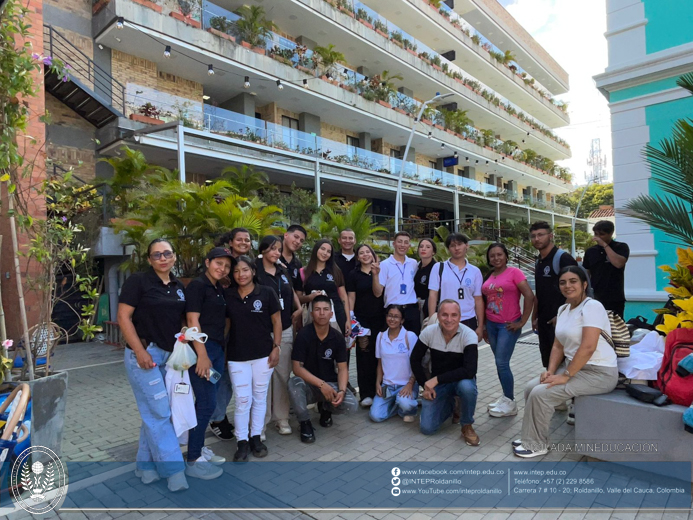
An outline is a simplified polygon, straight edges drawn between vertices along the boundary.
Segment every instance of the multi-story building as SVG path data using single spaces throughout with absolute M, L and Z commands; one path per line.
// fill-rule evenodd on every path
M 284 188 L 292 185 L 314 189 L 318 197 L 370 198 L 373 214 L 393 216 L 398 173 L 404 171 L 404 216 L 438 212 L 440 220 L 547 220 L 558 225 L 571 223 L 570 210 L 555 203 L 555 197 L 572 189 L 568 173 L 553 162 L 570 157 L 570 147 L 551 130 L 569 124 L 566 107 L 551 97 L 568 91 L 568 74 L 495 0 L 451 0 L 437 6 L 424 0 L 266 0 L 258 3 L 276 26 L 264 43 L 233 36 L 242 0 L 42 0 L 43 52 L 69 62 L 71 82 L 63 83 L 47 73 L 44 104 L 53 117 L 46 128 L 48 158 L 72 168 L 83 179 L 110 175 L 109 166 L 97 158 L 113 155 L 124 145 L 141 150 L 150 162 L 180 170 L 181 180 L 200 181 L 217 176 L 226 165 L 250 164 L 268 173 L 272 182 Z M 332 45 L 344 57 L 331 66 L 319 63 L 312 51 Z M 414 119 L 422 103 L 438 94 L 451 94 L 443 103 L 428 108 L 419 122 Z M 415 130 L 407 158 L 403 156 L 412 125 Z
M 659 230 L 652 229 L 641 222 L 618 213 L 627 201 L 641 194 L 657 195 L 663 193 L 653 180 L 649 167 L 642 154 L 643 147 L 649 143 L 655 146 L 665 138 L 669 138 L 675 120 L 693 116 L 693 99 L 687 91 L 675 85 L 678 77 L 693 70 L 693 5 L 688 2 L 673 2 L 653 0 L 607 0 L 607 33 L 609 62 L 605 72 L 595 77 L 596 85 L 608 100 L 611 113 L 613 152 L 614 190 L 618 239 L 630 244 L 631 254 L 626 273 L 627 314 L 634 316 L 638 314 L 646 315 L 654 308 L 662 306 L 668 295 L 664 290 L 669 280 L 657 266 L 675 264 L 677 260 L 675 241 Z

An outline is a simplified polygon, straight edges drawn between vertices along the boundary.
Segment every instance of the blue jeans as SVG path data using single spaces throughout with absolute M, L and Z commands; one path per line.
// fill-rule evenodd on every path
M 460 422 L 462 426 L 472 424 L 477 398 L 477 388 L 475 379 L 463 379 L 456 382 L 438 384 L 435 388 L 436 398 L 432 400 L 423 399 L 420 423 L 420 431 L 426 435 L 431 435 L 437 432 L 440 427 L 452 414 L 455 394 L 460 397 L 461 405 L 461 417 Z
M 124 361 L 127 376 L 133 391 L 142 421 L 137 457 L 137 470 L 156 470 L 163 479 L 185 470 L 185 466 L 171 419 L 171 410 L 165 383 L 165 364 L 170 354 L 152 343 L 146 348 L 156 366 L 146 371 L 138 366 L 135 353 L 129 348 L 125 348 Z
M 210 422 L 219 422 L 223 420 L 226 415 L 228 407 L 233 395 L 233 390 L 230 377 L 228 370 L 228 364 L 224 363 L 223 371 L 220 370 L 222 377 L 217 383 L 216 396 L 216 407 L 210 419 Z
M 418 384 L 414 383 L 412 390 L 412 397 L 403 397 L 398 395 L 399 391 L 402 389 L 404 385 L 382 385 L 382 397 L 376 395 L 373 399 L 373 403 L 370 409 L 369 415 L 371 420 L 375 422 L 381 422 L 397 414 L 401 417 L 408 415 L 416 416 L 418 404 L 416 398 L 418 395 Z
M 515 332 L 508 331 L 505 327 L 505 323 L 498 323 L 488 320 L 486 322 L 486 329 L 490 346 L 494 354 L 497 371 L 504 395 L 508 398 L 514 400 L 514 378 L 510 366 L 510 360 L 514 350 L 516 343 L 522 332 L 520 328 Z
M 196 364 L 189 368 L 190 383 L 195 396 L 195 407 L 197 422 L 197 426 L 189 431 L 188 448 L 188 453 L 187 457 L 189 461 L 196 461 L 201 455 L 201 451 L 204 444 L 205 432 L 217 403 L 217 385 L 221 384 L 221 380 L 215 384 L 195 374 Z M 214 369 L 223 375 L 225 361 L 225 352 L 220 344 L 208 340 L 205 344 L 206 351 Z

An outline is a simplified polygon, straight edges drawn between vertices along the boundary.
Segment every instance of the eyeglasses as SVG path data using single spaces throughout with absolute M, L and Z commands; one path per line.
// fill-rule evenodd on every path
M 529 236 L 530 240 L 533 240 L 538 238 L 542 238 L 551 234 L 552 233 L 538 233 L 536 234 L 530 234 Z
M 174 256 L 174 252 L 170 250 L 165 250 L 167 251 L 160 252 L 156 252 L 149 255 L 149 258 L 157 261 L 161 259 L 162 257 L 166 259 L 170 259 Z

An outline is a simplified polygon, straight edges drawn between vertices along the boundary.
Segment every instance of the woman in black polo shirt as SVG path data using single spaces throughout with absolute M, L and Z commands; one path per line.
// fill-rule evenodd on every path
M 375 252 L 368 244 L 362 244 L 355 249 L 356 265 L 349 275 L 347 282 L 347 289 L 350 307 L 353 311 L 355 317 L 362 327 L 371 329 L 371 335 L 358 337 L 356 350 L 357 374 L 361 407 L 367 407 L 372 405 L 375 393 L 377 370 L 377 360 L 375 356 L 375 340 L 378 333 L 385 328 L 385 318 L 383 296 L 375 297 L 372 287 L 371 265 L 378 259 Z
M 271 337 L 281 338 L 282 330 L 280 302 L 275 293 L 270 287 L 257 284 L 255 263 L 247 256 L 241 255 L 233 268 L 233 285 L 226 291 L 227 313 L 231 320 L 228 348 L 228 368 L 236 398 L 235 419 L 235 429 L 238 446 L 233 461 L 246 461 L 250 451 L 257 457 L 267 456 L 267 448 L 261 440 L 267 403 L 267 393 L 273 370 L 280 358 L 281 346 Z
M 309 303 L 323 291 L 330 299 L 334 308 L 334 314 L 338 327 L 345 336 L 351 334 L 351 325 L 349 317 L 349 307 L 343 274 L 339 268 L 334 262 L 333 247 L 330 239 L 321 239 L 315 243 L 308 265 L 303 270 L 303 292 L 299 293 L 300 303 Z
M 215 243 L 215 247 L 226 247 L 230 249 L 235 259 L 242 255 L 247 255 L 252 256 L 251 250 L 252 244 L 251 236 L 249 230 L 241 227 L 237 227 L 219 237 Z
M 293 433 L 289 424 L 289 414 L 290 406 L 288 394 L 288 382 L 291 372 L 291 354 L 293 342 L 293 334 L 292 319 L 298 319 L 302 313 L 301 305 L 293 288 L 290 275 L 287 271 L 279 262 L 282 253 L 283 245 L 282 240 L 273 234 L 263 238 L 258 247 L 259 257 L 256 261 L 258 283 L 274 290 L 279 299 L 281 310 L 282 333 L 280 342 L 281 350 L 279 361 L 273 372 L 268 393 L 267 409 L 264 425 L 274 420 L 278 432 L 284 436 Z
M 432 268 L 436 263 L 434 256 L 437 252 L 437 248 L 433 240 L 425 238 L 420 240 L 417 251 L 420 261 L 414 277 L 415 290 L 418 300 L 423 300 L 422 309 L 422 320 L 428 317 L 428 304 L 429 290 L 428 285 Z
M 197 355 L 197 363 L 189 369 L 190 382 L 195 396 L 195 406 L 197 426 L 189 432 L 186 475 L 209 479 L 221 476 L 222 470 L 211 465 L 225 462 L 224 458 L 214 455 L 210 448 L 204 447 L 205 432 L 216 406 L 217 385 L 218 379 L 210 380 L 211 370 L 216 371 L 215 377 L 221 377 L 224 371 L 225 357 L 225 343 L 226 305 L 224 290 L 220 282 L 229 275 L 233 260 L 232 253 L 228 248 L 216 247 L 209 252 L 205 261 L 206 270 L 204 274 L 190 282 L 185 290 L 187 326 L 197 328 L 208 336 L 206 343 L 192 342 Z
M 152 269 L 134 274 L 127 278 L 121 289 L 118 310 L 118 324 L 127 343 L 124 362 L 127 376 L 131 385 L 142 420 L 137 457 L 137 474 L 145 485 L 163 478 L 168 478 L 168 486 L 171 491 L 180 491 L 188 488 L 185 473 L 185 466 L 171 419 L 170 403 L 165 383 L 165 365 L 174 347 L 176 334 L 181 331 L 186 304 L 183 284 L 170 272 L 177 259 L 172 246 L 167 240 L 157 239 L 148 244 L 147 258 Z

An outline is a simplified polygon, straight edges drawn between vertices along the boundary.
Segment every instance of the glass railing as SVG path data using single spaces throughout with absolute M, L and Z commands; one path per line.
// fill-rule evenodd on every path
M 506 192 L 493 185 L 447 172 L 384 155 L 297 130 L 286 127 L 220 108 L 204 104 L 203 129 L 215 133 L 313 157 L 318 157 L 322 160 L 395 176 L 399 174 L 404 163 L 404 180 L 456 189 L 459 191 L 543 208 L 544 206 L 524 198 L 519 194 Z M 553 209 L 557 212 L 569 214 L 569 209 L 553 204 Z M 552 204 L 546 203 L 547 208 Z

